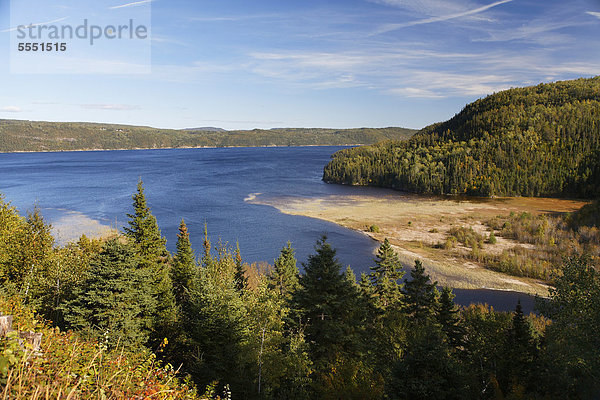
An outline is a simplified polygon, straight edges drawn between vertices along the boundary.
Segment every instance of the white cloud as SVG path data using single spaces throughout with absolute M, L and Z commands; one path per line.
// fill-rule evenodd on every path
M 117 6 L 109 7 L 109 9 L 118 9 L 123 8 L 136 6 L 148 3 L 150 3 L 154 0 L 141 0 L 143 1 L 138 1 L 125 4 Z
M 137 105 L 115 104 L 83 104 L 80 106 L 86 109 L 100 110 L 119 111 L 128 111 L 139 110 L 142 108 Z
M 17 113 L 24 112 L 22 111 L 24 110 L 17 106 L 8 106 L 0 108 L 0 112 L 13 113 Z
M 402 28 L 445 21 L 469 16 L 473 16 L 488 10 L 494 7 L 514 1 L 512 0 L 501 0 L 488 5 L 475 8 L 454 13 L 436 16 L 402 23 L 386 24 L 378 28 L 373 34 L 380 34 L 397 30 Z
M 600 19 L 600 12 L 587 11 L 586 13 L 592 16 L 596 17 Z

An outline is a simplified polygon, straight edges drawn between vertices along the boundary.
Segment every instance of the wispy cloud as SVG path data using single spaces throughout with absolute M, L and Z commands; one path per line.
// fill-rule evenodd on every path
M 48 25 L 63 21 L 67 19 L 69 17 L 63 17 L 50 21 L 37 23 L 33 23 L 25 25 L 22 25 L 26 28 L 38 26 Z M 15 31 L 20 27 L 11 27 L 11 28 L 0 31 L 2 33 Z
M 506 3 L 512 2 L 514 0 L 501 0 L 488 5 L 482 6 L 477 8 L 459 12 L 440 16 L 435 16 L 423 19 L 416 20 L 403 23 L 386 24 L 377 29 L 373 34 L 380 34 L 397 30 L 402 28 L 432 23 L 441 22 L 464 17 L 471 16 L 481 13 L 490 9 Z
M 11 113 L 17 113 L 24 112 L 22 111 L 24 110 L 17 106 L 8 106 L 0 108 L 0 112 Z
M 116 104 L 83 104 L 80 106 L 86 109 L 98 110 L 119 111 L 128 111 L 139 110 L 142 108 L 138 105 Z
M 586 13 L 592 16 L 596 17 L 600 19 L 600 12 L 588 11 Z
M 148 3 L 150 3 L 154 0 L 140 0 L 142 1 L 138 1 L 125 4 L 111 7 L 108 8 L 110 9 L 118 9 L 123 8 L 136 6 Z
M 582 22 L 572 19 L 568 19 L 560 21 L 551 21 L 537 20 L 531 21 L 526 25 L 499 30 L 491 30 L 486 33 L 490 36 L 489 37 L 472 39 L 476 42 L 499 42 L 517 40 L 525 40 L 529 39 L 534 40 L 544 34 L 557 31 L 561 29 L 576 26 Z M 554 42 L 564 42 L 566 39 L 561 36 L 563 35 L 555 35 L 552 40 Z M 547 34 L 542 37 L 542 44 L 548 45 L 549 40 Z

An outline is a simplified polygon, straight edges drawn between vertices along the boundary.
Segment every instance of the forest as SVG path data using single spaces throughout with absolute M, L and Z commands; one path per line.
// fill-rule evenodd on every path
M 408 141 L 385 141 L 374 145 L 342 150 L 338 152 L 324 169 L 323 178 L 325 182 L 386 187 L 419 193 L 486 196 L 517 196 L 597 198 L 600 193 L 600 76 L 512 89 L 493 94 L 470 104 L 448 121 L 431 125 L 418 132 Z
M 274 146 L 343 145 L 372 144 L 386 139 L 405 140 L 414 134 L 415 130 L 400 128 L 361 128 L 353 129 L 287 128 L 226 131 L 214 128 L 203 128 L 182 130 L 162 129 L 140 126 L 88 123 L 45 122 L 12 120 L 0 120 L 0 152 L 62 151 L 170 148 L 195 147 L 241 147 Z
M 11 333 L 0 339 L 0 397 L 13 399 L 64 398 L 273 399 L 592 399 L 600 396 L 600 276 L 585 254 L 564 258 L 556 268 L 547 298 L 537 300 L 538 314 L 524 315 L 519 303 L 512 313 L 498 312 L 486 305 L 455 306 L 451 288 L 437 288 L 418 259 L 407 276 L 388 240 L 383 241 L 367 274 L 356 277 L 351 269 L 343 269 L 326 237 L 317 238 L 314 253 L 299 267 L 292 244 L 288 242 L 271 266 L 244 264 L 241 248 L 224 243 L 211 244 L 206 226 L 199 252 L 194 250 L 185 221 L 181 221 L 174 254 L 169 254 L 140 179 L 123 233 L 102 239 L 82 238 L 63 247 L 56 245 L 50 227 L 36 208 L 23 217 L 4 198 L 0 199 L 0 312 L 14 316 L 16 328 L 43 332 L 41 354 L 34 354 Z M 588 215 L 573 214 L 570 223 L 591 222 Z

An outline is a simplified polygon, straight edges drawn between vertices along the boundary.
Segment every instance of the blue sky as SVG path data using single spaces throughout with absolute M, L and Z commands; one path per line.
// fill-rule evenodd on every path
M 70 74 L 39 73 L 31 74 L 10 73 L 11 30 L 10 0 L 0 0 L 0 47 L 5 55 L 0 58 L 0 119 L 110 122 L 173 128 L 215 126 L 231 129 L 286 127 L 370 127 L 399 126 L 417 128 L 449 118 L 469 102 L 493 92 L 513 87 L 600 74 L 600 0 L 509 0 L 347 0 L 343 1 L 243 0 L 231 1 L 173 0 L 135 1 L 121 0 L 95 0 L 104 10 L 131 10 L 151 6 L 151 73 L 138 73 L 144 65 L 130 62 L 126 73 L 110 73 L 116 59 L 98 59 L 100 52 L 90 53 L 88 63 L 102 67 L 98 70 L 73 62 Z M 60 20 L 73 25 L 81 21 L 68 9 L 76 0 L 44 0 L 32 15 L 30 23 Z M 43 58 L 32 65 L 44 72 Z

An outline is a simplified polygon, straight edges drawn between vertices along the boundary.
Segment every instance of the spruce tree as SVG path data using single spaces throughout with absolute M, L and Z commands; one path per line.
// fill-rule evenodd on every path
M 143 181 L 140 179 L 137 186 L 137 191 L 132 197 L 134 210 L 133 214 L 126 214 L 131 219 L 128 221 L 129 227 L 124 227 L 125 235 L 137 245 L 139 254 L 143 262 L 148 266 L 154 266 L 159 261 L 163 261 L 167 257 L 166 240 L 162 237 L 155 217 L 152 215 L 144 193 Z
M 423 323 L 433 315 L 436 302 L 437 291 L 436 288 L 437 282 L 431 283 L 429 275 L 425 274 L 425 268 L 420 260 L 415 260 L 415 266 L 411 273 L 411 281 L 405 279 L 402 291 L 405 297 L 405 308 L 406 312 L 412 321 L 419 323 Z
M 437 307 L 437 320 L 446 336 L 451 347 L 456 348 L 462 345 L 463 340 L 464 330 L 460 323 L 459 310 L 453 300 L 455 296 L 452 292 L 452 289 L 448 287 L 444 287 L 440 295 Z
M 533 373 L 532 367 L 537 353 L 531 327 L 523 313 L 521 304 L 519 299 L 514 312 L 511 325 L 506 334 L 506 339 L 505 346 L 498 375 L 498 380 L 501 388 L 506 395 L 511 391 L 517 391 L 521 388 L 524 388 L 531 384 L 530 379 Z
M 401 285 L 398 281 L 405 275 L 402 269 L 402 265 L 387 238 L 386 238 L 378 250 L 377 256 L 375 260 L 375 266 L 371 267 L 370 279 L 374 290 L 374 299 L 377 306 L 383 309 L 392 306 L 397 306 L 401 300 Z
M 166 241 L 162 236 L 155 217 L 150 211 L 144 192 L 143 181 L 139 179 L 136 193 L 132 196 L 134 210 L 133 214 L 127 214 L 130 219 L 128 222 L 129 226 L 124 228 L 125 236 L 131 239 L 137 249 L 137 253 L 140 258 L 140 267 L 149 269 L 154 277 L 154 284 L 147 288 L 159 303 L 155 317 L 155 326 L 154 339 L 158 342 L 164 338 L 173 334 L 174 326 L 176 319 L 176 307 L 170 268 L 168 261 L 169 254 L 166 248 Z
M 245 270 L 242 259 L 239 244 L 239 242 L 236 242 L 235 261 L 235 266 L 236 270 L 235 273 L 235 277 L 236 289 L 241 292 L 247 289 L 248 283 L 248 278 L 246 277 Z
M 308 261 L 304 266 L 305 273 L 300 278 L 300 287 L 294 296 L 294 303 L 299 313 L 301 323 L 306 325 L 305 335 L 311 349 L 311 357 L 318 374 L 325 374 L 328 369 L 332 367 L 339 356 L 350 357 L 357 355 L 360 340 L 357 336 L 359 328 L 362 324 L 357 315 L 357 304 L 358 294 L 356 289 L 341 272 L 341 266 L 335 256 L 336 252 L 326 240 L 325 235 L 317 243 L 316 254 L 309 256 Z
M 111 347 L 121 344 L 127 347 L 137 347 L 147 344 L 153 325 L 153 320 L 157 307 L 157 300 L 148 289 L 155 282 L 149 269 L 139 267 L 140 259 L 130 245 L 122 244 L 116 239 L 111 239 L 104 244 L 102 252 L 93 260 L 82 284 L 75 289 L 74 298 L 63 306 L 64 317 L 70 328 L 84 331 L 104 341 Z
M 206 222 L 205 221 L 204 228 L 203 249 L 203 253 L 201 261 L 202 267 L 206 268 L 212 265 L 214 260 L 213 259 L 211 255 L 211 244 L 210 239 L 208 235 L 207 226 Z
M 177 252 L 173 259 L 172 274 L 173 288 L 176 301 L 180 307 L 187 302 L 192 285 L 197 273 L 194 251 L 191 246 L 188 229 L 183 218 L 179 226 L 178 240 L 176 246 Z
M 294 255 L 294 250 L 292 247 L 291 242 L 288 241 L 286 246 L 281 249 L 280 254 L 274 263 L 274 267 L 272 272 L 269 276 L 269 288 L 276 291 L 282 299 L 289 300 L 294 292 L 299 288 L 299 272 L 297 266 L 297 262 Z

